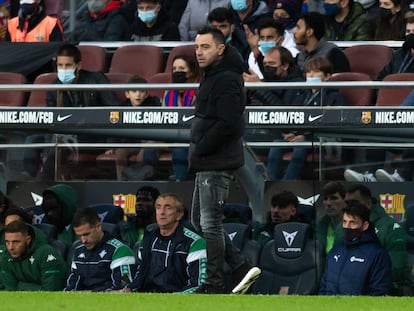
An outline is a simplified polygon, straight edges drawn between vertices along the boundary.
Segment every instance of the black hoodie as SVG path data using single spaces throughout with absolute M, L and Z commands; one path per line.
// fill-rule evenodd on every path
M 195 117 L 192 122 L 190 140 L 189 163 L 191 169 L 197 171 L 226 170 L 234 170 L 240 167 L 244 164 L 242 137 L 244 132 L 244 121 L 243 114 L 246 98 L 242 75 L 244 63 L 239 53 L 235 48 L 228 46 L 225 51 L 222 59 L 218 62 L 206 68 L 196 97 Z

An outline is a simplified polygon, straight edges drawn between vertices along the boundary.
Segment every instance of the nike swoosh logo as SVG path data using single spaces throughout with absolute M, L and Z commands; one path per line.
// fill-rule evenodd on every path
M 324 115 L 322 114 L 318 115 L 315 116 L 309 115 L 308 120 L 310 122 L 312 122 L 319 119 Z
M 182 117 L 182 121 L 185 122 L 186 122 L 194 118 L 195 116 L 196 115 L 192 115 L 188 116 L 184 115 Z
M 60 113 L 57 117 L 57 121 L 60 122 L 61 122 L 73 116 L 72 115 L 72 114 L 67 115 L 63 116 L 61 116 Z

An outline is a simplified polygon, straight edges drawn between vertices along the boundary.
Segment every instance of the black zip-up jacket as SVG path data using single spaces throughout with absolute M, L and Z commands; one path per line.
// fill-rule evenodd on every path
M 190 169 L 196 171 L 209 171 L 234 170 L 240 167 L 244 164 L 242 135 L 244 134 L 244 120 L 243 113 L 246 101 L 246 97 L 242 75 L 244 63 L 240 55 L 235 48 L 227 46 L 222 59 L 206 68 L 196 97 L 195 117 L 192 122 L 190 138 L 189 161 Z
M 47 106 L 50 107 L 60 106 L 65 107 L 80 107 L 103 106 L 117 106 L 120 104 L 114 92 L 110 91 L 104 91 L 88 90 L 86 91 L 64 91 L 60 93 L 56 91 L 48 91 L 46 96 Z M 71 83 L 76 84 L 110 84 L 110 82 L 103 73 L 83 70 L 79 70 L 77 80 Z M 62 84 L 60 80 L 56 79 L 52 84 Z

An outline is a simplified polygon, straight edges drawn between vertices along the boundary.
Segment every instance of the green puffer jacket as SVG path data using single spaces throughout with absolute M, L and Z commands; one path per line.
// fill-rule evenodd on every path
M 14 291 L 59 291 L 63 289 L 66 281 L 66 266 L 64 261 L 57 251 L 42 238 L 38 237 L 36 232 L 32 228 L 31 233 L 32 241 L 28 249 L 20 258 L 16 259 L 12 258 L 7 251 L 3 249 L 2 260 L 0 268 L 0 280 L 3 285 L 5 290 Z
M 327 16 L 325 21 L 326 29 L 325 35 L 325 39 L 329 41 L 354 41 L 373 40 L 373 35 L 369 32 L 371 32 L 371 25 L 372 21 L 368 18 L 366 13 L 364 9 L 360 3 L 354 2 L 351 8 L 349 13 L 346 17 L 338 34 L 336 36 L 334 30 L 335 20 L 335 16 Z

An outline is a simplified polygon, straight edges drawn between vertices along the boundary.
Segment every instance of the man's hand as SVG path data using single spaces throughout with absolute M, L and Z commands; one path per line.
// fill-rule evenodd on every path
M 285 141 L 291 142 L 295 142 L 304 141 L 305 137 L 304 135 L 296 135 L 293 133 L 289 133 L 287 134 L 283 134 L 283 137 Z
M 255 55 L 260 52 L 258 48 L 259 38 L 258 30 L 256 29 L 255 28 L 254 33 L 252 32 L 248 26 L 249 25 L 243 24 L 243 26 L 245 33 L 247 42 L 249 45 L 251 50 Z
M 261 82 L 261 81 L 258 75 L 250 69 L 249 68 L 249 73 L 244 72 L 243 74 L 243 78 L 245 82 Z

